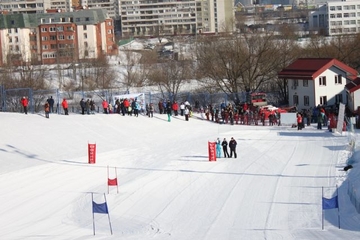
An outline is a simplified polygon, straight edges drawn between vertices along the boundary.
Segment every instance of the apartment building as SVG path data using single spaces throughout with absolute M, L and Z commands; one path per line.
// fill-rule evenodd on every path
M 106 11 L 101 9 L 96 9 L 92 10 L 83 10 L 75 12 L 57 12 L 38 14 L 14 14 L 0 15 L 0 66 L 7 63 L 18 64 L 23 64 L 27 63 L 36 64 L 49 64 L 75 62 L 84 59 L 94 59 L 103 54 L 111 55 L 117 53 L 117 48 L 115 42 L 113 20 L 107 16 Z
M 74 4 L 72 0 L 1 0 L 0 3 L 0 10 L 5 12 L 12 13 L 44 13 L 49 9 L 56 9 L 64 12 L 71 11 L 72 11 L 73 7 L 73 6 L 77 6 L 75 1 Z
M 0 10 L 5 12 L 16 13 L 42 13 L 46 12 L 46 9 L 50 9 L 51 7 L 51 1 L 53 0 L 1 0 L 0 3 Z
M 120 11 L 119 0 L 80 0 L 80 5 L 90 9 L 105 9 L 107 12 L 110 18 L 112 18 L 116 20 L 120 19 Z
M 200 33 L 216 33 L 230 31 L 234 31 L 234 0 L 185 0 L 181 1 L 173 0 L 164 1 L 160 0 L 120 0 L 121 18 L 121 27 L 123 36 L 147 36 L 170 35 L 186 35 Z
M 349 1 L 334 1 L 328 2 L 322 6 L 316 11 L 311 12 L 309 18 L 309 26 L 310 30 L 315 31 L 321 31 L 325 33 L 330 36 L 344 34 L 355 34 L 360 32 L 360 0 L 351 0 Z

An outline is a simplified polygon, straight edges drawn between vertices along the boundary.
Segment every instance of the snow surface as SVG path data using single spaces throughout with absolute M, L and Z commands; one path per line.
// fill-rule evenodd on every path
M 202 120 L 196 114 L 187 122 L 181 117 L 173 117 L 170 123 L 165 115 L 155 114 L 154 118 L 99 114 L 85 115 L 72 114 L 68 116 L 51 114 L 48 120 L 41 114 L 0 113 L 1 134 L 0 141 L 0 207 L 0 239 L 12 240 L 35 239 L 72 239 L 77 240 L 100 239 L 174 239 L 178 240 L 261 239 L 273 240 L 286 239 L 360 239 L 360 218 L 347 194 L 349 180 L 353 177 L 352 184 L 357 182 L 359 171 L 355 162 L 354 168 L 346 172 L 342 170 L 350 155 L 347 133 L 336 134 L 310 126 L 301 131 L 287 127 L 221 125 Z M 238 159 L 221 158 L 214 162 L 208 162 L 208 141 L 214 141 L 217 137 L 221 139 L 234 137 L 238 143 Z M 339 188 L 339 197 L 341 229 L 338 228 L 338 209 L 325 210 L 324 230 L 322 230 L 322 214 L 321 199 L 323 186 L 325 198 L 333 196 L 337 184 Z M 105 193 L 110 215 L 94 213 L 96 236 L 93 235 L 92 192 L 96 203 L 103 203 Z M 88 164 L 88 143 L 97 143 L 96 164 Z M 111 187 L 108 195 L 107 170 L 109 165 L 110 178 L 118 177 L 119 188 Z M 110 218 L 113 235 L 110 234 L 109 220 Z M 359 154 L 355 152 L 353 157 L 358 158 Z

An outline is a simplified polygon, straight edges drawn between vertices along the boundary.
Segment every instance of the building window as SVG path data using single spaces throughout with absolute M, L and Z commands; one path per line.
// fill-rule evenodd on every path
M 84 33 L 84 39 L 87 39 L 87 33 Z
M 335 100 L 336 104 L 344 102 L 343 101 L 343 100 L 342 96 L 343 98 L 342 94 L 339 94 L 335 95 Z
M 303 87 L 308 87 L 308 80 L 303 80 Z
M 41 28 L 41 32 L 47 32 L 47 28 Z
M 304 96 L 304 106 L 309 106 L 310 105 L 309 100 L 309 96 Z
M 325 96 L 320 96 L 320 105 L 327 105 L 327 97 Z
M 48 48 L 48 45 L 42 45 L 42 49 L 45 50 L 49 49 Z
M 55 32 L 56 30 L 56 28 L 54 27 L 50 27 L 49 30 L 49 32 Z
M 91 18 L 87 17 L 86 16 L 85 21 L 90 21 L 90 19 Z
M 57 45 L 55 44 L 50 44 L 50 48 L 52 49 L 56 49 L 57 47 Z
M 293 95 L 293 103 L 294 105 L 298 105 L 299 104 L 299 100 L 298 95 Z
M 63 26 L 59 26 L 58 28 L 57 26 L 57 31 L 61 32 L 65 29 L 64 28 Z
M 56 40 L 56 35 L 51 35 L 50 38 L 50 40 Z
M 58 38 L 60 40 L 64 40 L 64 38 L 65 40 L 64 35 L 59 35 Z
M 48 37 L 47 36 L 43 36 L 42 39 L 42 41 L 47 41 L 48 39 Z
M 87 30 L 87 25 L 83 25 L 83 30 Z
M 326 86 L 326 76 L 321 76 L 323 77 L 319 77 L 319 85 L 322 86 Z
M 342 84 L 342 75 L 336 75 L 335 78 L 335 84 Z

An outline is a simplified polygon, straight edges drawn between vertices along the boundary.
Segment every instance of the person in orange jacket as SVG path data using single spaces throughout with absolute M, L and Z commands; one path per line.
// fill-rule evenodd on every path
M 22 96 L 21 103 L 23 107 L 24 113 L 27 114 L 28 110 L 27 112 L 28 103 L 28 99 L 24 96 L 23 98 Z
M 65 98 L 64 98 L 62 102 L 62 106 L 64 110 L 65 114 L 65 115 L 69 115 L 68 112 L 68 104 Z
M 108 102 L 104 99 L 102 103 L 103 111 L 105 114 L 108 114 L 108 106 L 109 106 Z

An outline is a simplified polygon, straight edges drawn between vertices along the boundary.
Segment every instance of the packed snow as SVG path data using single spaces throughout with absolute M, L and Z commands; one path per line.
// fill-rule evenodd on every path
M 178 240 L 261 239 L 273 240 L 286 239 L 360 239 L 360 217 L 350 199 L 348 192 L 351 185 L 356 191 L 360 185 L 357 161 L 359 157 L 356 146 L 354 154 L 349 146 L 348 131 L 341 134 L 316 129 L 316 123 L 300 131 L 295 128 L 283 126 L 253 126 L 218 124 L 203 119 L 195 112 L 188 122 L 181 116 L 173 117 L 169 123 L 166 115 L 155 113 L 153 119 L 143 115 L 138 117 L 107 114 L 84 115 L 72 113 L 68 116 L 51 114 L 49 119 L 40 114 L 0 113 L 1 134 L 0 141 L 0 187 L 1 191 L 0 206 L 0 239 L 9 240 L 38 239 L 66 240 L 111 239 L 174 239 Z M 237 158 L 219 158 L 215 161 L 208 161 L 208 142 L 232 137 L 237 141 Z M 336 185 L 339 193 L 339 209 L 322 210 L 322 196 L 329 198 L 336 195 Z M 92 213 L 92 201 L 101 204 L 106 200 L 109 214 Z M 88 164 L 88 144 L 96 144 L 96 164 Z M 108 178 L 118 179 L 118 186 L 108 186 Z M 353 169 L 342 171 L 351 158 Z M 354 133 L 358 140 L 359 130 Z M 338 220 L 340 215 L 340 230 Z

